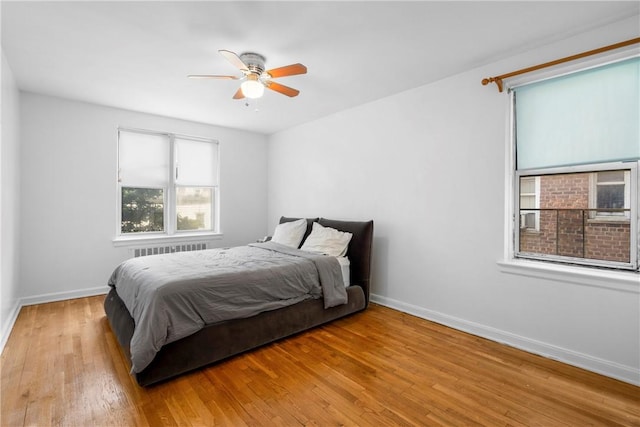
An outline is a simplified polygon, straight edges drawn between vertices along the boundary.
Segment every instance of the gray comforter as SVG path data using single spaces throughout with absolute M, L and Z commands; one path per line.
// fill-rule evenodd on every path
M 135 329 L 130 345 L 132 372 L 140 372 L 150 363 L 162 346 L 195 333 L 206 325 L 228 319 L 249 317 L 262 312 L 294 304 L 307 299 L 323 297 L 325 308 L 346 303 L 347 298 L 338 261 L 332 257 L 314 254 L 270 242 L 238 247 L 150 256 L 131 259 L 122 263 L 115 269 L 108 282 L 116 291 L 125 304 L 135 322 Z

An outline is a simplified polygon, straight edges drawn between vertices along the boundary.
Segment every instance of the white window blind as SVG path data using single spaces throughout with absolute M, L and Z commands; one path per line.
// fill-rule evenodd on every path
M 122 185 L 128 185 L 140 187 L 162 187 L 167 186 L 170 160 L 169 139 L 166 135 L 150 134 L 135 132 L 119 131 L 119 180 Z
M 218 174 L 217 170 L 218 160 L 218 147 L 216 142 L 203 141 L 175 138 L 176 156 L 176 166 L 177 168 L 176 181 L 179 185 L 204 186 L 218 186 Z
M 517 169 L 522 170 L 640 159 L 640 57 L 626 60 L 515 88 L 516 142 Z

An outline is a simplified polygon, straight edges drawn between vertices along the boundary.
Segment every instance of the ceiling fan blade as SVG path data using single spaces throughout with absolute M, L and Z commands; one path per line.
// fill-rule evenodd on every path
M 299 90 L 294 89 L 284 85 L 271 81 L 267 82 L 265 82 L 265 86 L 270 89 L 290 97 L 294 97 L 298 95 L 299 94 Z
M 307 67 L 299 63 L 289 65 L 266 71 L 273 78 L 283 77 L 287 76 L 303 74 L 307 74 Z
M 236 80 L 240 79 L 240 77 L 227 75 L 188 75 L 188 78 L 203 79 L 219 79 Z
M 242 61 L 238 55 L 233 52 L 226 50 L 219 50 L 218 52 L 233 65 L 239 69 L 244 72 L 248 72 L 249 71 L 247 65 Z
M 235 94 L 234 93 L 233 99 L 242 99 L 246 97 L 244 95 L 241 88 L 239 88 Z

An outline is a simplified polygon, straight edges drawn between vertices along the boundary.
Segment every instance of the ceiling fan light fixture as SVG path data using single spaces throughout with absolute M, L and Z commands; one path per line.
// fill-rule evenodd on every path
M 264 93 L 264 85 L 258 80 L 257 76 L 253 75 L 249 75 L 246 80 L 241 84 L 241 88 L 243 95 L 247 98 L 254 99 L 262 97 Z

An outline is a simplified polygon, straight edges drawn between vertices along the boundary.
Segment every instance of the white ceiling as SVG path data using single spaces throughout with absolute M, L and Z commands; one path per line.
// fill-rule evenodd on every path
M 92 2 L 20 2 L 2 1 L 2 47 L 20 88 L 28 91 L 268 134 L 396 93 L 640 13 L 640 1 L 493 2 L 475 1 L 346 2 L 338 1 L 310 2 L 216 2 L 208 1 L 186 2 Z M 255 51 L 267 57 L 267 69 L 299 62 L 308 67 L 308 74 L 281 78 L 278 82 L 299 89 L 301 94 L 293 99 L 269 90 L 256 106 L 232 99 L 239 83 L 235 81 L 186 79 L 187 74 L 234 74 L 237 70 L 218 54 L 219 48 L 236 52 Z

